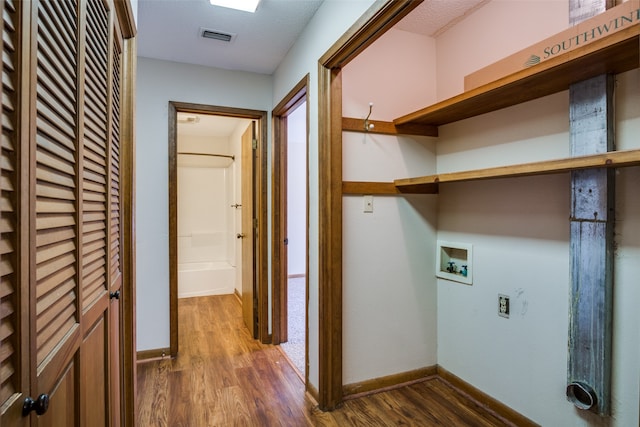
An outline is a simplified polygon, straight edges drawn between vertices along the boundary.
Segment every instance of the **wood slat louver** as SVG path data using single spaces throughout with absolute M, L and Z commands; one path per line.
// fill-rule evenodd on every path
M 77 196 L 78 178 L 76 169 L 77 155 L 77 3 L 73 1 L 40 1 L 37 6 L 36 51 L 36 71 L 35 218 L 36 358 L 38 367 L 78 322 L 77 303 L 78 294 L 77 249 Z
M 4 405 L 15 393 L 19 392 L 19 381 L 20 357 L 17 331 L 18 315 L 18 294 L 20 286 L 18 272 L 18 258 L 17 253 L 19 240 L 18 225 L 18 184 L 17 169 L 18 155 L 17 114 L 16 109 L 17 99 L 18 75 L 16 71 L 17 61 L 16 47 L 17 43 L 16 25 L 17 15 L 13 0 L 5 0 L 4 5 L 2 29 L 3 54 L 2 61 L 2 123 L 0 165 L 1 172 L 0 181 L 1 194 L 0 199 L 0 272 L 1 276 L 0 287 L 0 407 Z
M 93 302 L 107 291 L 107 232 L 106 227 L 108 202 L 107 198 L 108 184 L 107 180 L 108 162 L 108 117 L 107 113 L 108 95 L 107 69 L 109 40 L 109 15 L 104 2 L 100 0 L 90 0 L 87 4 L 88 8 L 86 30 L 84 81 L 84 112 L 82 208 L 82 306 L 83 310 L 89 307 Z
M 110 213 L 111 227 L 110 264 L 111 280 L 112 284 L 117 283 L 121 278 L 121 206 L 120 165 L 120 126 L 121 66 L 122 48 L 118 37 L 114 37 L 113 68 L 112 107 L 111 139 L 110 186 Z

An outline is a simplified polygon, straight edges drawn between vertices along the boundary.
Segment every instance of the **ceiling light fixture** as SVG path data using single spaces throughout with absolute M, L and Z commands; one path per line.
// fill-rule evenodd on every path
M 200 117 L 196 115 L 187 114 L 179 113 L 177 117 L 177 119 L 178 123 L 187 124 L 194 124 L 199 123 L 200 119 Z
M 261 0 L 209 0 L 212 5 L 217 6 L 239 10 L 253 13 L 256 11 L 258 4 Z

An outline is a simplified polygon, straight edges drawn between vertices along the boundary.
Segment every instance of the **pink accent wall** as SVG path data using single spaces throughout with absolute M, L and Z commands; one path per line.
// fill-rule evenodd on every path
M 393 29 L 385 34 L 343 69 L 343 117 L 365 118 L 368 112 L 368 106 L 371 101 L 374 105 L 371 119 L 388 121 L 435 102 L 436 98 L 436 46 L 434 38 Z
M 525 1 L 521 0 L 494 0 L 476 11 L 437 38 L 437 99 L 440 101 L 462 93 L 464 85 L 464 76 L 568 28 L 568 5 L 566 0 Z

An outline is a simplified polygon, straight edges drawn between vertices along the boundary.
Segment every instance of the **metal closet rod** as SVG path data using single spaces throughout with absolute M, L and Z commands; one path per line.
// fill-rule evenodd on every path
M 187 155 L 206 156 L 218 157 L 229 158 L 235 161 L 235 156 L 232 155 L 218 154 L 202 153 L 186 152 L 179 152 L 176 154 L 181 155 Z

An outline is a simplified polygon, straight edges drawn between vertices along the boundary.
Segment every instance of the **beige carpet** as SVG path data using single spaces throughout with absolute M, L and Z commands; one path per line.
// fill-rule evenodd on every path
M 290 278 L 288 282 L 288 341 L 285 343 L 281 343 L 281 347 L 299 372 L 304 376 L 305 372 L 305 314 L 306 300 L 305 277 L 297 277 L 295 278 Z

